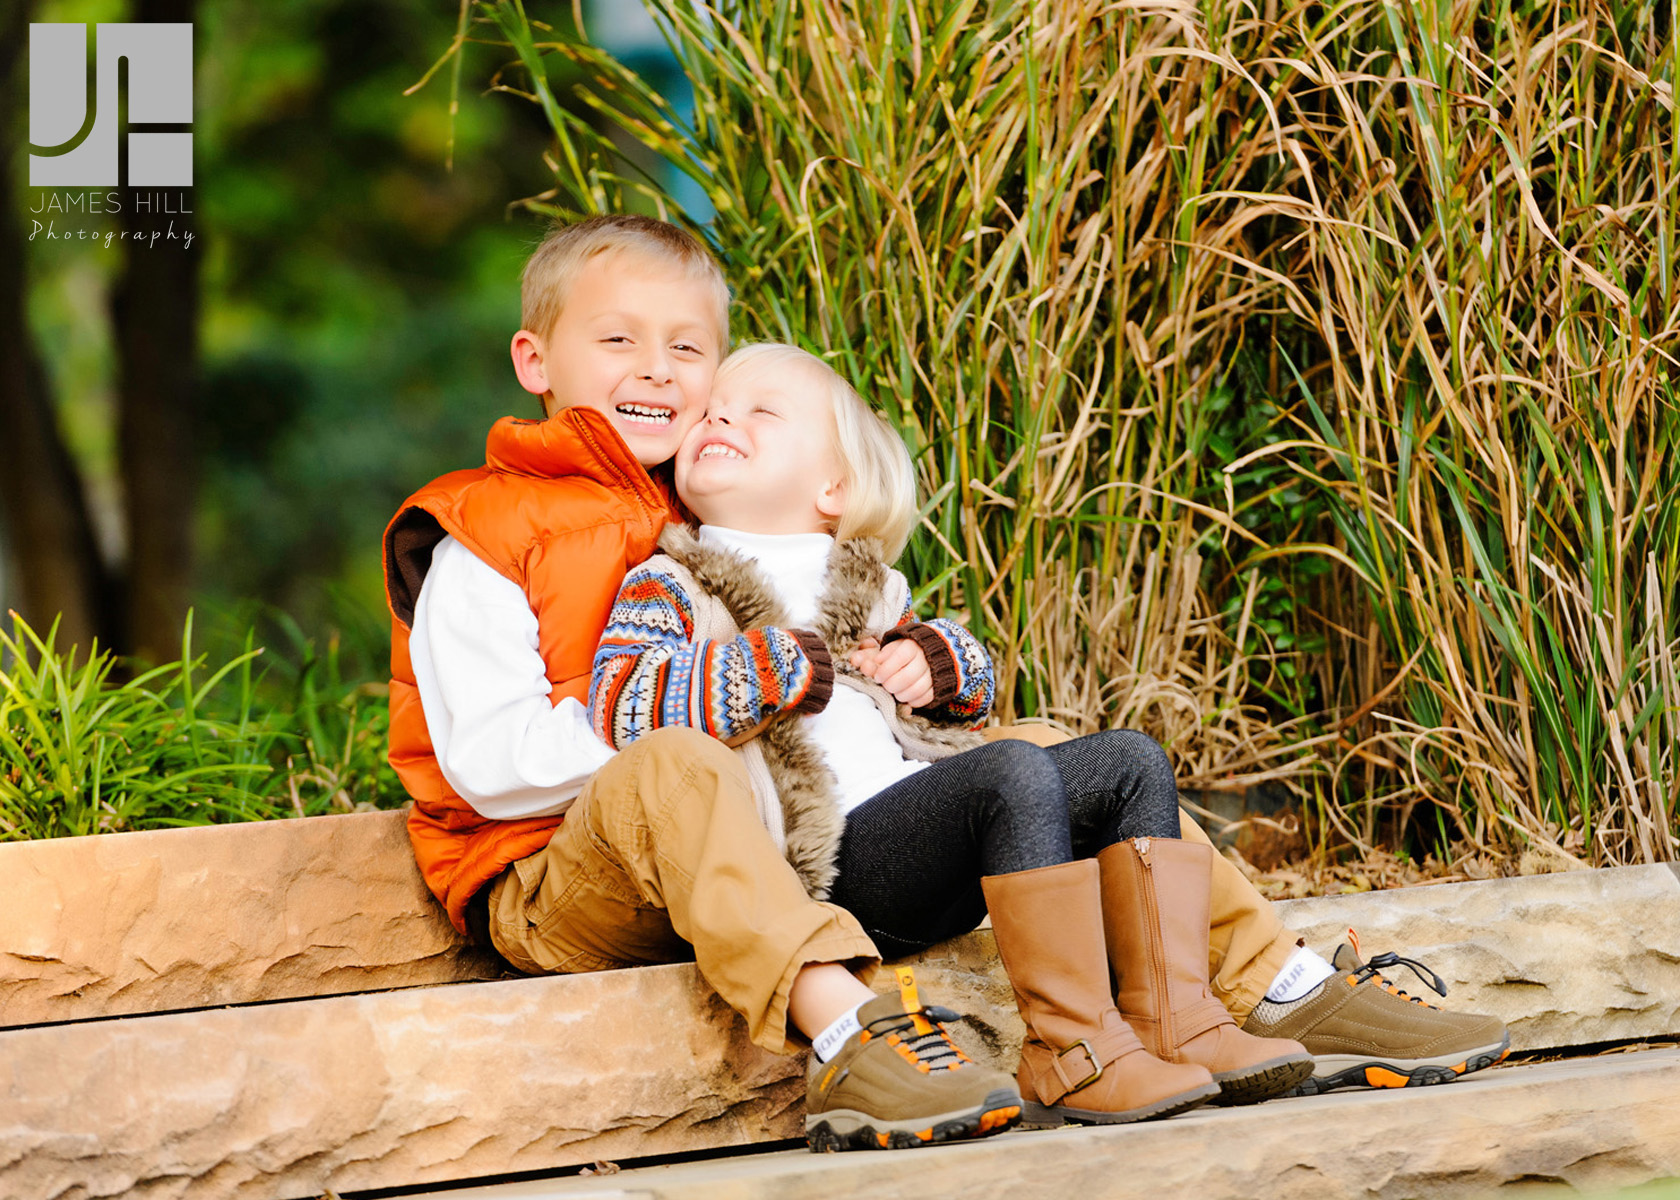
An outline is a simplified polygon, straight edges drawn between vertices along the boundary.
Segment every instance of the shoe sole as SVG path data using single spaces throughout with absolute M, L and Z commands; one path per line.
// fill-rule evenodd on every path
M 1208 1103 L 1217 1106 L 1235 1106 L 1256 1103 L 1285 1095 L 1311 1078 L 1315 1072 L 1315 1061 L 1311 1055 L 1285 1055 L 1238 1071 L 1214 1073 L 1214 1080 L 1220 1087 L 1220 1094 Z
M 1352 1055 L 1316 1055 L 1313 1076 L 1301 1082 L 1291 1094 L 1315 1095 L 1346 1087 L 1393 1088 L 1428 1086 L 1452 1082 L 1465 1075 L 1484 1069 L 1504 1060 L 1510 1054 L 1508 1033 L 1498 1044 L 1430 1059 L 1392 1061 Z
M 1038 1129 L 1059 1128 L 1068 1124 L 1122 1124 L 1169 1116 L 1195 1108 L 1219 1096 L 1219 1085 L 1210 1083 L 1139 1108 L 1117 1111 L 1085 1110 L 1067 1106 L 1047 1106 L 1032 1100 L 1023 1100 L 1022 1129 Z
M 1001 1089 L 991 1092 L 977 1109 L 890 1122 L 857 1110 L 839 1109 L 806 1117 L 807 1145 L 813 1154 L 856 1150 L 899 1149 L 986 1137 L 1014 1127 L 1021 1119 L 1023 1102 L 1015 1090 Z

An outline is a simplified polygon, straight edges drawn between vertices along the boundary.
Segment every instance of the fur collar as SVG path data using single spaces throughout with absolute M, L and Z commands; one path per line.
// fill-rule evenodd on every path
M 979 744 L 982 739 L 972 730 L 943 726 L 901 710 L 886 690 L 851 667 L 848 658 L 864 635 L 879 635 L 894 626 L 900 614 L 888 601 L 890 573 L 878 539 L 851 539 L 837 543 L 831 552 L 814 627 L 828 645 L 834 661 L 837 686 L 852 686 L 874 699 L 908 756 L 930 762 Z M 832 888 L 844 819 L 838 808 L 836 779 L 801 721 L 776 720 L 756 738 L 775 788 L 783 817 L 787 857 L 813 898 L 825 899 Z M 789 617 L 758 564 L 728 549 L 702 543 L 689 528 L 671 523 L 660 536 L 660 549 L 691 575 L 697 589 L 721 603 L 737 632 L 766 626 L 789 627 Z

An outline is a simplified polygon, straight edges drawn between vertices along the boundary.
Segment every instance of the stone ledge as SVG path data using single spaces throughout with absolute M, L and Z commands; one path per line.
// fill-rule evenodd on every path
M 487 978 L 496 974 L 487 957 L 470 949 L 449 925 L 413 866 L 402 812 L 372 813 L 0 844 L 0 1027 Z
M 0 1031 L 0 1193 L 22 1197 L 318 1197 L 326 1186 L 345 1191 L 549 1168 L 599 1159 L 707 1149 L 796 1136 L 802 1128 L 803 1063 L 751 1047 L 741 1023 L 686 965 L 455 986 Z
M 494 978 L 490 958 L 467 947 L 448 925 L 414 869 L 400 811 L 0 845 L 0 1028 Z M 1680 878 L 1671 867 L 1654 865 L 1279 902 L 1284 922 L 1327 954 L 1350 925 L 1360 930 L 1367 955 L 1390 948 L 1425 961 L 1447 980 L 1452 1007 L 1496 1014 L 1509 1024 L 1518 1050 L 1680 1033 Z M 981 1044 L 1007 1059 L 1019 1034 L 1009 990 L 984 929 L 919 956 L 931 986 L 974 1013 Z
M 940 1195 L 1017 1200 L 1150 1200 L 1162 1196 L 1193 1196 L 1201 1200 L 1404 1200 L 1480 1200 L 1501 1188 L 1561 1184 L 1584 1190 L 1627 1187 L 1680 1175 L 1680 1107 L 1671 1102 L 1680 1081 L 1680 1051 L 1669 1050 L 1494 1069 L 1448 1086 L 1392 1092 L 1341 1093 L 1230 1110 L 1204 1109 L 1168 1120 L 1131 1126 L 1004 1134 L 975 1144 L 884 1154 L 811 1155 L 800 1150 L 702 1163 L 632 1169 L 607 1178 L 537 1180 L 440 1192 L 422 1189 L 398 1193 L 412 1200 L 543 1200 L 611 1196 L 639 1200 L 823 1200 L 861 1194 L 880 1200 Z
M 1491 1013 L 1509 1025 L 1515 1050 L 1553 1049 L 1680 1034 L 1680 874 L 1667 866 L 1644 866 L 1444 885 L 1279 902 L 1282 921 L 1328 957 L 1350 926 L 1358 931 L 1366 958 L 1389 949 L 1421 961 L 1441 975 L 1449 990 L 1443 1004 L 1458 1010 Z M 953 1032 L 970 1053 L 1002 1066 L 1014 1062 L 1022 1032 L 990 930 L 984 928 L 926 951 L 913 960 L 928 993 L 971 1017 Z M 1385 975 L 1414 995 L 1438 999 L 1405 968 L 1395 968 Z
M 1509 1025 L 1515 1050 L 1576 1046 L 1680 1033 L 1680 872 L 1668 864 L 1458 883 L 1283 902 L 1278 905 L 1282 921 L 1327 956 L 1350 925 L 1358 931 L 1366 958 L 1389 949 L 1424 962 L 1442 976 L 1450 991 L 1444 1003 L 1459 1010 L 1494 1013 Z M 1404 968 L 1385 973 L 1412 994 L 1435 997 Z

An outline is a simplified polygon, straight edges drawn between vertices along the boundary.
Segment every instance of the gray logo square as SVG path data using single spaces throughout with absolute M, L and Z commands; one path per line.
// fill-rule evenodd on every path
M 192 133 L 133 129 L 138 125 L 184 125 L 192 123 L 192 25 L 188 23 L 98 23 L 94 28 L 96 52 L 94 88 L 87 87 L 87 24 L 32 23 L 30 27 L 30 185 L 34 187 L 109 187 L 119 185 L 119 62 L 127 62 L 129 185 L 152 187 L 192 186 Z

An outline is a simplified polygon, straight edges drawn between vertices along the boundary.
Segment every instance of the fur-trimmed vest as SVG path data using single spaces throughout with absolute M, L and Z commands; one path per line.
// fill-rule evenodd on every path
M 907 759 L 932 762 L 984 743 L 975 730 L 932 722 L 899 705 L 885 689 L 849 666 L 849 656 L 864 636 L 881 634 L 895 627 L 908 602 L 908 584 L 883 561 L 880 543 L 872 538 L 837 542 L 831 554 L 813 629 L 826 641 L 834 660 L 835 684 L 860 690 L 874 701 Z M 825 899 L 832 888 L 844 820 L 838 805 L 836 780 L 802 720 L 778 719 L 737 749 L 746 765 L 763 822 L 814 899 Z M 668 524 L 658 541 L 663 554 L 645 564 L 671 573 L 692 601 L 695 640 L 728 639 L 746 630 L 768 626 L 789 628 L 789 616 L 757 564 L 727 549 L 701 543 L 689 529 Z

